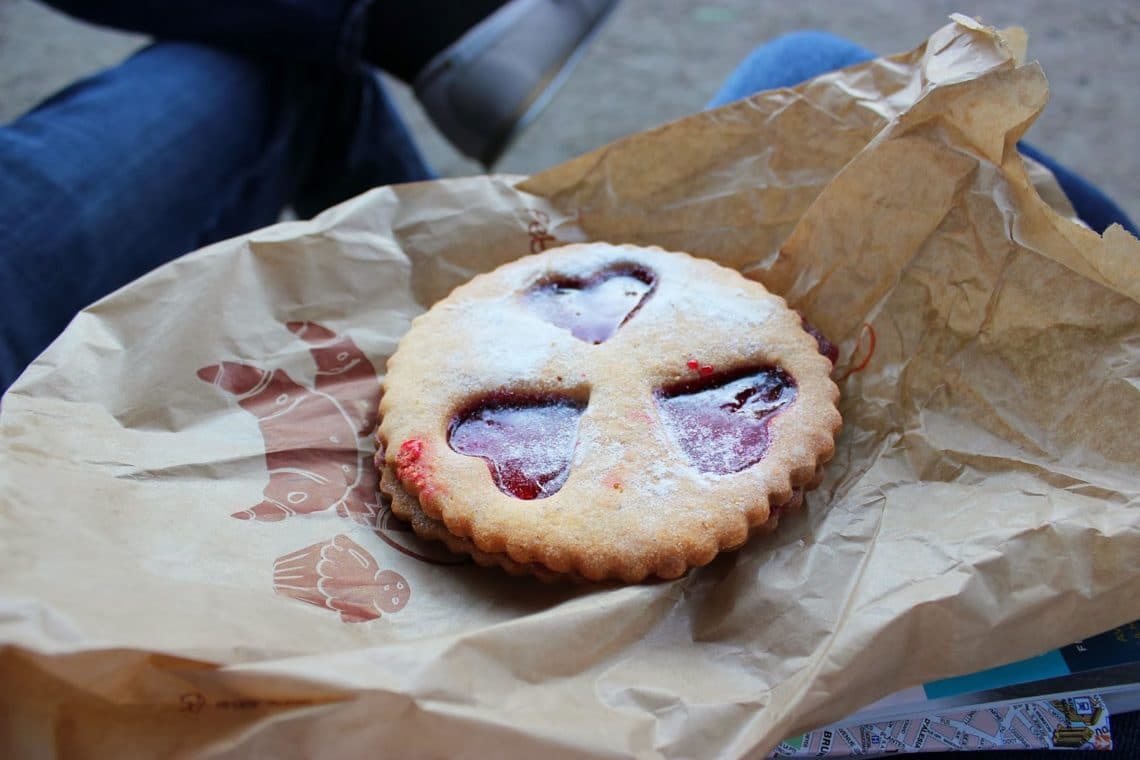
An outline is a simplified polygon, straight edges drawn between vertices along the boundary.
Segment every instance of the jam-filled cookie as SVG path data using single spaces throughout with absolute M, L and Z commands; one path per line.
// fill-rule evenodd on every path
M 831 457 L 841 420 L 824 341 L 805 330 L 800 316 L 759 284 L 713 262 L 653 248 L 596 243 L 566 246 L 515 261 L 465 283 L 416 320 L 389 361 L 380 408 L 378 465 L 395 513 L 410 520 L 416 532 L 508 570 L 635 582 L 652 575 L 671 579 L 745 542 L 751 533 L 772 527 L 776 515 L 818 482 L 820 466 Z
M 538 563 L 518 563 L 504 552 L 485 552 L 476 547 L 470 539 L 450 533 L 442 522 L 427 516 L 420 507 L 418 501 L 407 493 L 399 483 L 392 469 L 378 463 L 381 469 L 380 490 L 389 498 L 392 513 L 409 524 L 420 538 L 441 542 L 453 553 L 469 555 L 476 564 L 485 567 L 498 567 L 513 575 L 531 575 L 544 582 L 566 581 L 585 582 L 583 577 L 574 572 L 558 573 Z M 791 512 L 802 506 L 805 491 L 813 487 L 809 486 L 794 489 L 792 497 L 788 502 L 772 507 L 769 519 L 752 531 L 751 535 L 770 532 L 776 528 L 780 516 Z

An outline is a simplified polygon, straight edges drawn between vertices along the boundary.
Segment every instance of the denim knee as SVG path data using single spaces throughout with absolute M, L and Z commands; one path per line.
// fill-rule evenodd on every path
M 760 91 L 793 86 L 819 75 L 874 58 L 874 53 L 851 41 L 824 31 L 802 30 L 782 35 L 759 46 L 742 61 L 706 107 L 714 108 Z

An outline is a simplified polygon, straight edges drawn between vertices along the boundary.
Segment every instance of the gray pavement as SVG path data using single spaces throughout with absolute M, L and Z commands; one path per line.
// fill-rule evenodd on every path
M 1039 59 L 1051 84 L 1052 100 L 1028 138 L 1102 187 L 1136 219 L 1140 219 L 1140 172 L 1136 171 L 1140 142 L 1140 3 L 1135 0 L 1100 0 L 1080 3 L 1069 0 L 864 0 L 860 2 L 793 2 L 770 0 L 625 0 L 557 99 L 505 155 L 497 170 L 522 173 L 536 172 L 617 138 L 677 118 L 700 108 L 742 57 L 759 42 L 798 28 L 828 29 L 883 53 L 913 48 L 957 10 L 999 26 L 1018 24 L 1029 30 L 1031 58 Z M 0 122 L 8 121 L 72 80 L 114 63 L 145 42 L 140 38 L 80 24 L 29 0 L 0 0 Z M 444 176 L 478 173 L 480 167 L 463 159 L 436 133 L 406 89 L 396 86 L 396 97 L 430 160 Z

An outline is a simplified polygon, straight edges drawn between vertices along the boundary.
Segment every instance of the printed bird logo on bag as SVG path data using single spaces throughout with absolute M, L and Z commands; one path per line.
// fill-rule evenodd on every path
M 403 522 L 393 518 L 380 499 L 370 436 L 376 426 L 380 384 L 373 364 L 353 341 L 313 322 L 289 322 L 284 327 L 306 343 L 317 368 L 313 388 L 300 384 L 281 369 L 269 369 L 227 360 L 198 369 L 197 377 L 236 398 L 239 406 L 256 418 L 265 444 L 265 461 L 269 479 L 260 502 L 232 513 L 234 518 L 259 523 L 271 523 L 333 509 L 341 517 L 368 528 L 388 546 L 410 557 L 432 564 L 457 564 L 463 561 L 417 538 Z M 274 560 L 274 592 L 339 613 L 343 622 L 365 622 L 403 609 L 412 594 L 408 580 L 394 570 L 384 570 L 370 552 L 344 533 Z

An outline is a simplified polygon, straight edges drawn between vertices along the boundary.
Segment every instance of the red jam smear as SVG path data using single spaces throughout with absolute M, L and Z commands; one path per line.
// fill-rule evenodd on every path
M 529 289 L 524 296 L 524 300 L 530 308 L 545 320 L 572 333 L 576 338 L 592 344 L 600 344 L 614 335 L 621 326 L 634 316 L 654 290 L 657 277 L 649 270 L 633 265 L 622 264 L 609 267 L 585 278 L 555 277 L 541 281 Z
M 571 400 L 548 397 L 526 397 L 513 394 L 499 394 L 484 401 L 456 418 L 449 433 L 449 445 L 458 453 L 482 458 L 487 464 L 496 486 L 504 493 L 525 500 L 545 498 L 557 492 L 566 481 L 576 441 L 578 421 L 586 405 Z
M 803 329 L 813 337 L 817 342 L 819 352 L 830 360 L 833 366 L 838 362 L 838 347 L 834 344 L 807 320 L 806 316 L 801 313 L 800 316 Z
M 784 370 L 774 367 L 762 367 L 684 381 L 661 389 L 657 394 L 657 402 L 670 434 L 695 467 L 704 472 L 728 474 L 744 470 L 762 460 L 769 446 L 769 423 L 796 398 L 796 383 Z

